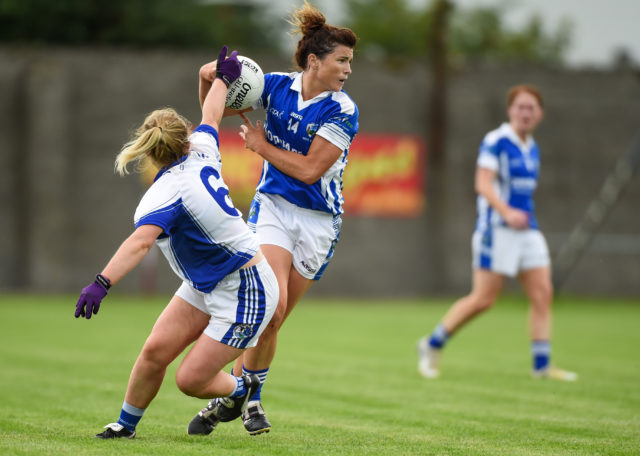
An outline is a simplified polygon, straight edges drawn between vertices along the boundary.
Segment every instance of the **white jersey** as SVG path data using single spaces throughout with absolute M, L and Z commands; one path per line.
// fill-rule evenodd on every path
M 159 172 L 153 184 L 144 195 L 137 208 L 134 217 L 135 227 L 150 224 L 161 227 L 163 232 L 156 241 L 175 273 L 197 290 L 207 293 L 211 292 L 221 279 L 240 268 L 258 253 L 259 244 L 255 234 L 251 232 L 230 199 L 228 189 L 222 178 L 218 135 L 216 130 L 208 125 L 199 125 L 189 137 L 190 147 L 189 154 Z
M 261 178 L 257 188 L 258 192 L 277 194 L 299 207 L 327 212 L 333 215 L 340 215 L 343 211 L 342 178 L 350 145 L 358 129 L 358 109 L 352 99 L 343 91 L 336 92 L 326 91 L 309 100 L 302 100 L 302 73 L 270 73 L 265 75 L 265 86 L 261 97 L 254 107 L 263 107 L 267 113 L 264 127 L 267 140 L 278 148 L 299 154 L 306 155 L 315 136 L 319 135 L 340 149 L 342 153 L 336 161 L 319 180 L 310 185 L 304 183 L 283 173 L 265 160 Z

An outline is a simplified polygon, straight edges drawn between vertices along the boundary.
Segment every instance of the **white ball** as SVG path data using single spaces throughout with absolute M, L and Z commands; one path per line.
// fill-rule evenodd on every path
M 249 108 L 256 102 L 263 92 L 264 84 L 264 75 L 259 65 L 254 61 L 247 57 L 238 55 L 238 59 L 242 64 L 242 72 L 238 79 L 229 86 L 226 98 L 226 107 L 235 110 L 241 110 Z

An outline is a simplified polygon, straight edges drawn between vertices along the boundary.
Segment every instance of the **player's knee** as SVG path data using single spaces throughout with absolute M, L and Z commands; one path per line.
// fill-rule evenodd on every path
M 191 395 L 192 384 L 186 376 L 182 374 L 179 368 L 175 377 L 176 385 L 180 391 L 187 395 Z
M 275 336 L 284 322 L 287 314 L 287 293 L 281 289 L 278 301 L 277 306 L 268 324 L 264 330 L 261 336 L 261 340 L 265 340 Z
M 165 369 L 172 360 L 171 358 L 163 348 L 161 345 L 156 344 L 152 342 L 147 341 L 144 346 L 141 352 L 139 357 L 141 362 L 150 367 L 158 369 Z
M 180 391 L 181 391 L 186 395 L 194 397 L 200 397 L 204 386 L 203 382 L 189 374 L 183 369 L 179 368 L 176 374 L 176 384 Z
M 532 304 L 537 310 L 542 311 L 546 311 L 550 310 L 552 301 L 553 293 L 553 287 L 550 285 L 542 285 L 544 286 L 537 287 L 534 292 L 531 293 L 531 300 Z
M 185 378 L 181 377 L 177 375 L 176 378 L 176 383 L 180 391 L 184 394 L 188 396 L 195 397 L 199 397 L 198 392 L 200 391 L 198 387 L 192 382 Z
M 277 307 L 270 321 L 268 326 L 264 331 L 275 331 L 277 332 L 282 325 L 285 319 L 287 302 L 286 301 L 286 294 L 283 299 L 279 299 Z
M 546 308 L 551 308 L 552 298 L 553 292 L 551 288 L 547 288 L 549 289 L 541 290 L 540 295 L 540 300 Z
M 260 339 L 262 341 L 274 338 L 277 334 L 279 330 L 282 325 L 283 319 L 278 319 L 274 316 L 261 334 Z

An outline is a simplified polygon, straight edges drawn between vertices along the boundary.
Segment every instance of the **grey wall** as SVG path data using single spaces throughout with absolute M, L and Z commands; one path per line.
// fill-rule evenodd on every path
M 0 48 L 0 174 L 0 249 L 0 290 L 77 291 L 101 268 L 132 229 L 132 215 L 144 188 L 138 176 L 116 177 L 113 172 L 113 158 L 146 113 L 160 106 L 172 106 L 196 123 L 199 119 L 196 76 L 200 65 L 215 56 L 202 53 L 150 52 L 96 49 L 73 50 Z M 546 117 L 536 134 L 542 153 L 542 174 L 537 197 L 538 217 L 554 254 L 583 214 L 620 155 L 630 148 L 640 129 L 640 79 L 631 72 L 576 71 L 505 66 L 461 68 L 452 74 L 448 109 L 447 156 L 439 172 L 428 171 L 429 189 L 427 211 L 418 219 L 366 219 L 346 216 L 334 262 L 309 293 L 317 295 L 404 296 L 466 293 L 470 282 L 470 238 L 475 217 L 473 177 L 477 147 L 484 134 L 504 120 L 504 92 L 513 84 L 527 82 L 539 85 L 546 98 Z M 640 297 L 640 179 L 637 175 L 566 283 L 564 292 Z M 425 104 L 429 79 L 427 68 L 417 64 L 396 73 L 375 64 L 355 60 L 354 73 L 345 87 L 359 105 L 361 131 L 424 134 L 428 119 Z M 121 290 L 171 292 L 178 284 L 162 258 L 151 256 L 118 286 Z M 290 70 L 290 62 L 252 55 L 266 71 Z

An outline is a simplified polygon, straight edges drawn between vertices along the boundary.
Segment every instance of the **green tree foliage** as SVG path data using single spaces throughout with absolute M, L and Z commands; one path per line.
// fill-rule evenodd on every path
M 429 17 L 429 11 L 425 10 L 417 12 L 413 11 L 407 7 L 406 0 L 347 0 L 349 13 L 347 17 L 349 27 L 355 31 L 359 38 L 358 49 L 374 58 L 383 57 L 392 59 L 396 56 L 415 56 L 424 55 L 426 50 Z
M 219 46 L 222 42 L 235 47 L 271 51 L 277 48 L 274 31 L 261 21 L 256 7 L 230 2 L 214 4 L 197 0 L 0 0 L 0 42 L 40 44 L 89 45 L 128 45 L 144 47 L 186 47 L 193 48 Z
M 504 11 L 496 6 L 454 11 L 451 23 L 450 38 L 450 50 L 454 57 L 470 60 L 476 60 L 483 58 L 498 60 L 526 61 L 540 63 L 562 63 L 570 43 L 571 27 L 569 22 L 564 21 L 554 33 L 546 31 L 539 16 L 532 16 L 520 30 L 511 29 L 506 26 L 503 19 Z
M 455 62 L 461 62 L 485 59 L 500 61 L 524 61 L 540 63 L 557 63 L 563 61 L 570 42 L 571 28 L 568 22 L 564 21 L 555 32 L 550 32 L 545 29 L 540 18 L 534 15 L 520 31 L 510 28 L 504 21 L 507 5 L 463 9 L 456 6 L 452 0 L 453 10 L 450 15 L 447 37 L 448 52 Z M 427 5 L 420 7 L 412 7 L 407 0 L 347 0 L 349 25 L 360 37 L 359 50 L 366 55 L 387 60 L 407 59 L 428 56 L 430 51 L 429 42 L 436 1 L 432 1 Z

